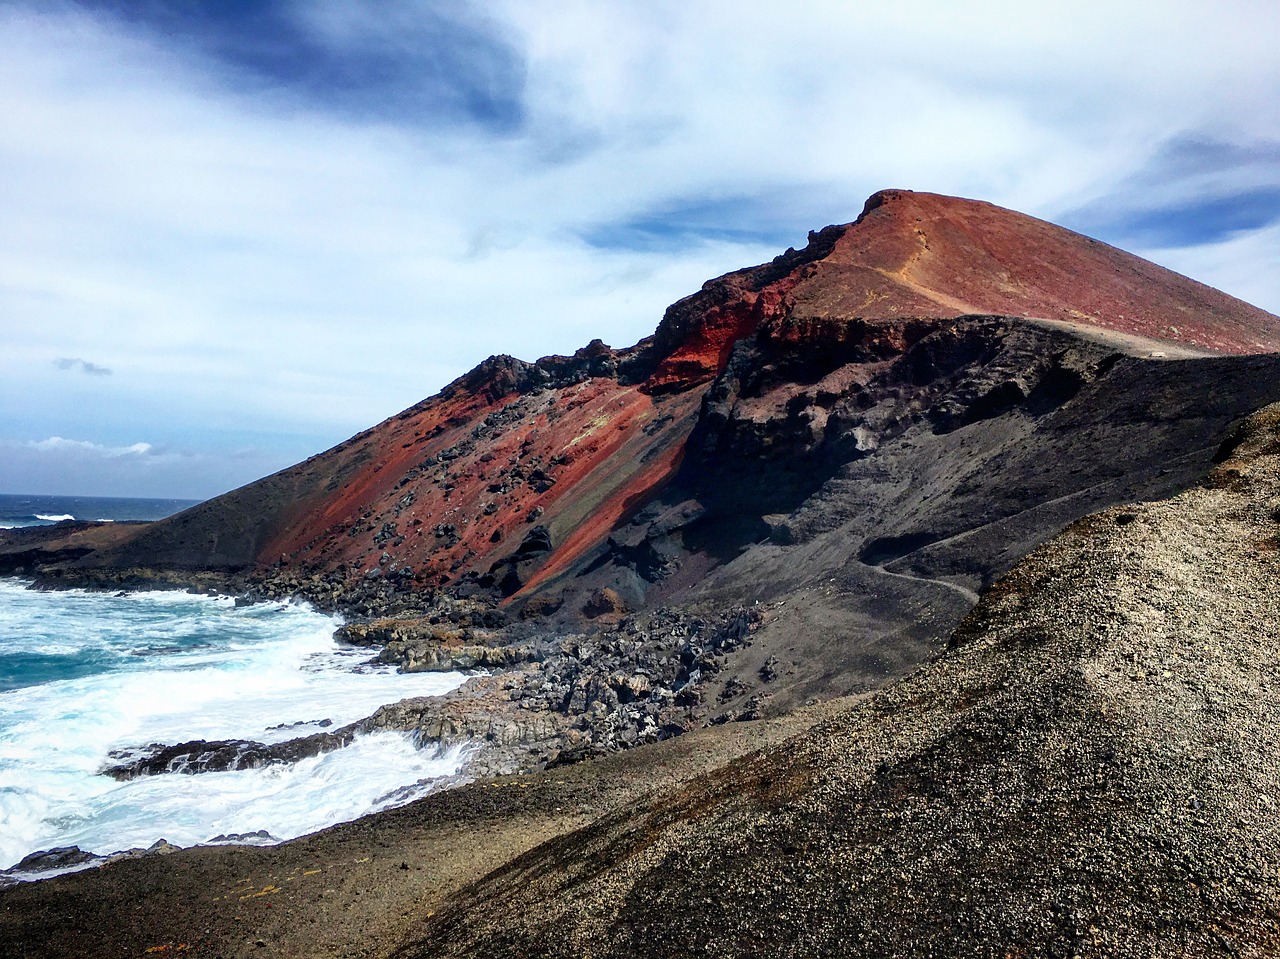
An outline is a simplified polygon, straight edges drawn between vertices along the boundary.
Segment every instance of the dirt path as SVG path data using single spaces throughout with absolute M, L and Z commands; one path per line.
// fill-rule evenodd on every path
M 863 564 L 867 569 L 887 577 L 914 583 L 929 583 L 957 594 L 967 602 L 974 605 L 978 604 L 980 597 L 978 593 L 964 585 L 947 580 L 922 577 L 893 572 L 880 566 L 869 564 Z

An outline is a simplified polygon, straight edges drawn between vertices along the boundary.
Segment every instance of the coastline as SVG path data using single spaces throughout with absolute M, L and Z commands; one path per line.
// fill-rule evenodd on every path
M 263 604 L 134 590 L 128 599 L 116 592 L 40 599 L 48 590 L 29 590 L 30 579 L 6 579 L 6 669 L 14 687 L 5 705 L 4 774 L 15 791 L 6 800 L 5 880 L 29 880 L 54 871 L 142 853 L 157 843 L 164 849 L 213 841 L 278 841 L 460 781 L 468 750 L 460 743 L 417 749 L 407 732 L 373 720 L 386 705 L 448 692 L 467 679 L 455 670 L 437 670 L 433 675 L 397 676 L 387 664 L 367 665 L 372 651 L 335 645 L 333 631 L 339 620 L 293 604 Z M 358 786 L 336 805 L 316 790 L 322 781 L 338 782 L 359 775 Z M 276 791 L 296 808 L 282 815 L 263 804 Z M 156 809 L 131 825 L 125 818 L 153 803 Z M 59 673 L 69 656 L 81 665 L 71 673 Z M 36 632 L 14 631 L 29 616 Z M 194 819 L 181 811 L 193 801 L 200 812 Z M 62 827 L 43 825 L 65 815 L 73 815 Z M 28 818 L 36 832 L 13 833 Z M 46 840 L 22 848 L 19 836 Z
M 19 557 L 38 589 L 142 590 L 165 589 L 234 597 L 238 603 L 299 600 L 348 620 L 335 634 L 337 641 L 369 649 L 372 660 L 405 673 L 467 671 L 475 675 L 444 696 L 414 697 L 387 704 L 356 724 L 312 736 L 290 749 L 268 749 L 261 758 L 268 762 L 340 748 L 352 736 L 382 729 L 410 733 L 419 747 L 475 746 L 468 773 L 479 777 L 523 773 L 678 736 L 704 725 L 761 718 L 768 710 L 769 686 L 780 674 L 775 656 L 746 667 L 756 682 L 749 685 L 725 673 L 728 657 L 751 646 L 756 632 L 781 610 L 769 604 L 664 608 L 631 614 L 606 599 L 587 623 L 557 623 L 553 618 L 513 618 L 494 599 L 483 594 L 462 597 L 401 583 L 394 577 L 348 580 L 337 574 L 307 574 L 288 569 L 242 571 L 82 567 L 66 557 L 67 548 L 88 533 L 68 523 L 62 539 L 48 528 L 29 536 L 0 536 L 0 574 L 12 573 Z M 39 538 L 38 550 L 19 549 L 15 539 Z M 967 605 L 953 600 L 957 622 Z
M 274 846 L 202 847 L 112 864 L 102 868 L 0 890 L 0 937 L 19 956 L 93 955 L 105 959 L 151 954 L 174 955 L 350 957 L 387 954 L 408 940 L 447 898 L 504 864 L 537 847 L 668 790 L 685 786 L 748 754 L 786 740 L 857 701 L 840 698 L 781 717 L 706 728 L 670 740 L 529 775 L 504 776 L 439 792 L 414 802 Z
M 158 589 L 234 598 L 237 605 L 299 600 L 325 612 L 339 611 L 349 620 L 335 631 L 335 640 L 369 652 L 369 662 L 408 673 L 466 671 L 473 675 L 444 695 L 400 697 L 348 724 L 276 743 L 196 740 L 164 743 L 107 772 L 117 779 L 196 768 L 203 772 L 293 763 L 349 746 L 357 737 L 385 732 L 407 734 L 419 750 L 468 752 L 464 767 L 434 788 L 447 788 L 470 781 L 534 772 L 677 737 L 707 723 L 712 709 L 726 707 L 727 697 L 706 694 L 728 655 L 746 647 L 770 610 L 736 608 L 706 617 L 664 609 L 641 615 L 608 614 L 573 632 L 509 617 L 490 602 L 398 589 L 395 580 L 337 583 L 320 576 L 302 577 L 291 571 L 255 572 L 76 568 L 71 551 L 97 536 L 114 536 L 113 524 L 67 524 L 0 533 L 0 573 L 24 573 L 35 589 L 134 593 Z M 725 711 L 719 722 L 760 718 L 759 698 Z M 75 851 L 41 850 L 27 869 L 78 857 Z M 145 850 L 131 849 L 94 859 L 98 862 L 142 855 Z

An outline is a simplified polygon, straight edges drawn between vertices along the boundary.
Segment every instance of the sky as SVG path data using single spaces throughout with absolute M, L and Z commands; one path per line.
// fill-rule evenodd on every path
M 596 337 L 623 347 L 653 332 L 666 306 L 713 277 L 804 245 L 808 230 L 855 219 L 871 192 L 894 187 L 981 198 L 1086 232 L 1280 314 L 1280 6 L 1272 0 L 792 2 L 693 0 L 218 0 L 0 0 L 0 492 L 206 498 L 314 454 L 428 396 L 494 352 L 526 358 L 572 351 Z

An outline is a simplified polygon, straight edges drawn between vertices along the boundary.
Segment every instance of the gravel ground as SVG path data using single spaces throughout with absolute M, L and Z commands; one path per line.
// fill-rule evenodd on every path
M 753 756 L 538 848 L 445 903 L 400 956 L 1263 956 L 1280 949 L 1280 829 L 1275 812 L 1280 799 L 1280 656 L 1280 405 L 1256 414 L 1225 448 L 1224 460 L 1201 486 L 1166 502 L 1109 510 L 1081 521 L 1027 558 L 990 591 L 953 637 L 950 650 L 922 670 L 786 744 Z

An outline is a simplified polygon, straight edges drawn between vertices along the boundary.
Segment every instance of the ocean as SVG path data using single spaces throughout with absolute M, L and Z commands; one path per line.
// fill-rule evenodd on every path
M 202 739 L 241 739 L 272 743 L 339 727 L 407 696 L 439 695 L 463 683 L 460 673 L 401 674 L 368 664 L 370 651 L 339 646 L 331 637 L 340 620 L 302 604 L 272 603 L 237 606 L 233 600 L 169 591 L 127 593 L 31 590 L 23 580 L 0 578 L 0 871 L 37 850 L 74 845 L 99 855 L 152 844 L 160 839 L 186 847 L 222 836 L 257 834 L 256 842 L 280 841 L 411 800 L 460 770 L 466 758 L 464 750 L 419 750 L 406 735 L 388 732 L 362 736 L 343 749 L 284 765 L 191 775 L 174 772 L 119 782 L 100 773 L 113 751 Z M 13 518 L 71 515 L 114 520 L 146 518 L 190 504 L 174 501 L 7 496 L 0 499 Z
M 93 520 L 118 521 L 153 520 L 164 518 L 198 503 L 199 500 L 131 498 L 0 494 L 0 529 L 47 525 L 66 520 Z

